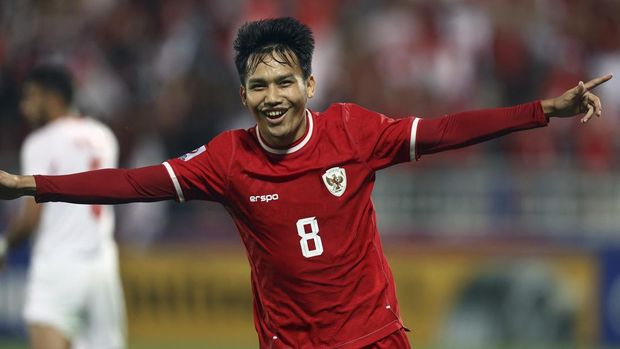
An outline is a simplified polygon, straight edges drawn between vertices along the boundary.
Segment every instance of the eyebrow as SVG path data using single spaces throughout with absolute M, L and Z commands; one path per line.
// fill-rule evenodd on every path
M 287 79 L 294 78 L 294 74 L 285 74 L 287 75 L 282 75 L 278 76 L 274 79 L 276 83 L 277 82 L 280 82 Z M 251 78 L 248 80 L 248 84 L 257 83 L 267 83 L 267 80 L 263 78 Z

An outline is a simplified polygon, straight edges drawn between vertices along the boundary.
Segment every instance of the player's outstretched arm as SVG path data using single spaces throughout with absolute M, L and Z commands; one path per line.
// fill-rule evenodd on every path
M 14 175 L 0 170 L 0 199 L 5 200 L 9 200 L 17 198 L 22 196 L 31 195 L 31 196 L 35 194 L 36 186 L 33 176 L 26 176 Z
M 166 169 L 161 165 L 130 169 L 105 169 L 66 175 L 54 176 L 37 175 L 31 176 L 19 176 L 0 171 L 0 199 L 8 200 L 27 195 L 33 195 L 37 202 L 48 202 L 53 201 L 86 204 L 116 204 L 134 202 L 149 202 L 176 199 L 176 191 Z
M 417 128 L 415 151 L 416 157 L 475 144 L 492 139 L 517 131 L 546 126 L 551 117 L 570 117 L 584 113 L 585 115 L 580 122 L 586 123 L 593 115 L 602 116 L 601 100 L 591 90 L 612 78 L 611 74 L 593 79 L 586 83 L 581 82 L 558 97 L 548 99 L 505 108 L 486 109 L 456 113 L 433 119 L 421 119 Z
M 571 117 L 580 114 L 585 113 L 585 115 L 581 120 L 582 123 L 586 123 L 595 115 L 599 118 L 602 114 L 602 107 L 600 98 L 591 92 L 596 87 L 610 80 L 613 76 L 611 73 L 594 79 L 584 83 L 580 81 L 578 85 L 558 97 L 540 101 L 543 111 L 547 117 Z

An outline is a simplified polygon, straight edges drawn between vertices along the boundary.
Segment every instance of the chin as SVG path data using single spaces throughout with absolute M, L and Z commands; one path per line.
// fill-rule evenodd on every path
M 285 139 L 286 137 L 286 133 L 278 132 L 269 132 L 269 137 L 274 140 L 281 141 Z
M 286 131 L 290 131 L 283 125 L 279 125 L 277 126 L 269 126 L 268 125 L 267 130 L 270 136 L 275 137 L 281 137 L 285 136 L 288 132 Z

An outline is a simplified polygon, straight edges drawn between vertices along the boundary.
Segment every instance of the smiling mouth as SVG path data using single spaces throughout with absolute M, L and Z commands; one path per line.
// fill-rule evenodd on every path
M 284 118 L 287 113 L 288 109 L 278 109 L 280 110 L 275 110 L 263 111 L 261 112 L 266 118 L 270 123 L 278 123 L 284 119 Z

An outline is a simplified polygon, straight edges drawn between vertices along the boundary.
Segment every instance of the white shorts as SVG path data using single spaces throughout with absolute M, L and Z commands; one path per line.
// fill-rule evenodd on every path
M 24 312 L 25 321 L 30 325 L 37 324 L 49 325 L 57 329 L 73 343 L 73 348 L 104 349 L 120 349 L 125 347 L 126 329 L 125 311 L 123 294 L 119 274 L 116 248 L 111 248 L 99 258 L 59 263 L 47 261 L 35 261 L 31 267 L 28 282 Z

